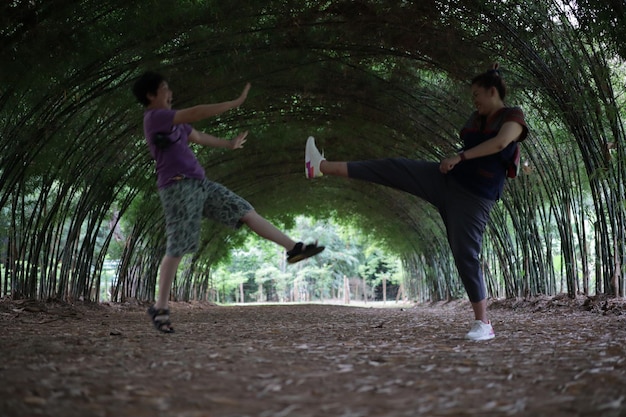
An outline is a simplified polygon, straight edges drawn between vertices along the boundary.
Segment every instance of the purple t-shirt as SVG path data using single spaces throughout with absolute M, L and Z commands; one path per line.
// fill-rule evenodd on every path
M 157 184 L 159 189 L 166 187 L 176 181 L 174 177 L 180 177 L 200 179 L 205 179 L 205 172 L 188 144 L 188 137 L 192 130 L 191 124 L 172 124 L 176 110 L 164 109 L 151 109 L 144 112 L 144 133 L 151 155 L 156 162 Z M 168 145 L 164 147 L 157 146 L 154 141 L 157 134 L 165 135 Z

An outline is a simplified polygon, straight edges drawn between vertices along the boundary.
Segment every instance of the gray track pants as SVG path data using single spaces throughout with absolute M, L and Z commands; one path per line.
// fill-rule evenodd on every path
M 466 190 L 450 176 L 443 174 L 439 171 L 439 163 L 398 158 L 352 162 L 348 163 L 348 177 L 388 186 L 412 194 L 425 200 L 437 208 L 446 228 L 448 241 L 461 279 L 471 302 L 478 302 L 486 298 L 486 290 L 479 259 L 483 235 L 494 201 L 477 196 Z

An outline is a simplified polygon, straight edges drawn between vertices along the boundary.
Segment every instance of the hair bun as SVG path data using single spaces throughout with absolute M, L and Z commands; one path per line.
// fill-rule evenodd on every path
M 500 76 L 499 64 L 496 62 L 494 63 L 493 63 L 491 67 L 487 72 L 488 74 L 492 74 L 498 76 Z

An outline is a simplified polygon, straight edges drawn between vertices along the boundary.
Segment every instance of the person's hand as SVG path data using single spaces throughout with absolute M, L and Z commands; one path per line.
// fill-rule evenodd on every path
M 249 131 L 245 131 L 234 138 L 230 141 L 231 147 L 232 150 L 236 149 L 243 148 L 243 146 L 247 140 L 246 141 L 246 137 Z
M 454 155 L 456 156 L 449 157 L 441 160 L 439 168 L 440 172 L 444 173 L 445 174 L 452 170 L 461 160 L 461 157 L 458 155 Z
M 249 91 L 251 87 L 251 85 L 248 81 L 245 86 L 244 89 L 241 94 L 235 101 L 235 107 L 239 107 L 242 103 L 243 104 L 247 97 Z

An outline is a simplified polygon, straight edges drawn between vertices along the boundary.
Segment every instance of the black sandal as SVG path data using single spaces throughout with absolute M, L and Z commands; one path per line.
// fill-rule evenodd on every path
M 150 307 L 147 312 L 150 317 L 153 324 L 156 329 L 161 332 L 166 333 L 174 333 L 174 329 L 171 325 L 169 318 L 170 313 L 168 309 L 155 309 L 154 307 Z
M 287 262 L 291 264 L 298 262 L 305 259 L 316 255 L 323 251 L 326 248 L 323 246 L 317 246 L 317 242 L 305 246 L 301 241 L 295 245 L 293 249 L 287 252 Z

